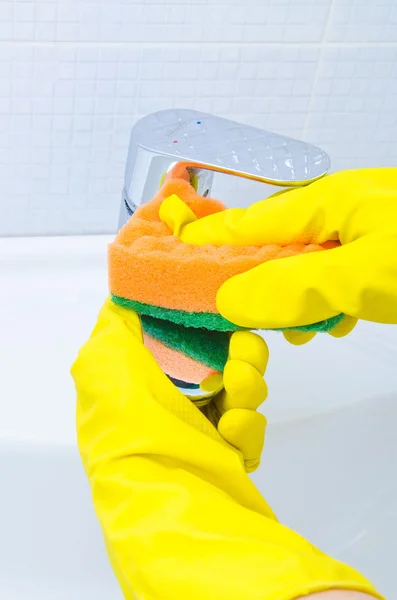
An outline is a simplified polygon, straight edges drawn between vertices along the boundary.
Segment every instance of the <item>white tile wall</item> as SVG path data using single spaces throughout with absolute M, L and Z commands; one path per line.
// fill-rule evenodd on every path
M 106 232 L 115 230 L 130 128 L 145 113 L 170 107 L 186 107 L 214 113 L 315 142 L 330 152 L 334 168 L 397 164 L 397 0 L 160 0 L 1 0 L 0 9 L 0 235 L 32 235 Z M 237 204 L 242 190 L 254 199 L 267 194 L 262 185 L 217 179 L 216 194 Z
M 324 48 L 312 94 L 304 136 L 307 140 L 321 145 L 332 156 L 334 169 L 353 168 L 376 166 L 397 166 L 397 46 L 369 46 Z
M 329 26 L 326 39 L 329 41 L 349 43 L 350 42 L 368 43 L 385 42 L 396 42 L 397 38 L 397 4 L 395 0 L 334 0 L 329 20 Z

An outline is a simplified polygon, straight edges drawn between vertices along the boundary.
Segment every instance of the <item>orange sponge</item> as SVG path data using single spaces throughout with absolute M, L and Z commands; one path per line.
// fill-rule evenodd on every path
M 318 251 L 338 245 L 332 242 L 323 245 L 296 243 L 285 246 L 272 245 L 244 247 L 238 246 L 198 246 L 186 244 L 179 240 L 160 219 L 159 210 L 163 200 L 175 193 L 191 209 L 198 219 L 210 214 L 224 210 L 224 206 L 218 201 L 200 196 L 196 193 L 190 183 L 182 179 L 171 179 L 166 181 L 152 201 L 140 207 L 119 232 L 109 248 L 109 286 L 112 294 L 120 298 L 158 307 L 194 313 L 217 313 L 216 304 L 216 294 L 221 285 L 232 276 L 242 273 L 266 261 L 303 253 Z
M 147 347 L 155 357 L 158 364 L 167 375 L 173 379 L 183 382 L 187 382 L 200 385 L 203 380 L 219 372 L 180 352 L 169 347 L 162 342 L 150 336 L 144 332 L 144 342 Z

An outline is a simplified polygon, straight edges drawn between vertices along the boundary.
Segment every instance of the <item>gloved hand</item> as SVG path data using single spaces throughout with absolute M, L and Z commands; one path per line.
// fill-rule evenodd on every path
M 135 313 L 107 302 L 101 312 L 91 338 L 82 348 L 72 370 L 77 392 L 77 424 L 79 448 L 91 486 L 95 508 L 102 527 L 110 559 L 126 599 L 165 600 L 242 600 L 291 600 L 316 591 L 331 589 L 354 589 L 381 598 L 364 578 L 352 569 L 327 557 L 299 536 L 278 523 L 272 511 L 245 473 L 257 465 L 263 441 L 265 419 L 253 411 L 266 396 L 266 386 L 261 382 L 267 359 L 267 349 L 260 339 L 246 332 L 236 334 L 232 339 L 229 362 L 224 373 L 225 392 L 205 415 L 181 394 L 161 371 L 143 343 L 139 318 Z
M 285 191 L 245 209 L 233 209 L 198 220 L 181 228 L 178 236 L 185 242 L 199 245 L 210 244 L 261 245 L 270 243 L 281 244 L 297 241 L 308 243 L 322 243 L 328 240 L 340 241 L 342 247 L 322 252 L 306 254 L 269 262 L 227 281 L 218 292 L 217 303 L 219 312 L 230 321 L 249 328 L 282 328 L 309 324 L 343 313 L 347 316 L 332 334 L 343 336 L 352 329 L 357 318 L 382 323 L 397 323 L 397 168 L 347 170 L 330 175 L 306 187 Z M 307 341 L 313 334 L 288 331 L 285 336 L 296 343 Z

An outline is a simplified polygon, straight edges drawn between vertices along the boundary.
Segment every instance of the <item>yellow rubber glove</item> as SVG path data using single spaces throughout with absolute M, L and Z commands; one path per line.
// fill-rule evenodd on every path
M 324 555 L 299 536 L 277 522 L 273 513 L 245 472 L 244 462 L 249 469 L 257 462 L 263 439 L 264 420 L 253 411 L 266 395 L 266 388 L 259 382 L 267 361 L 267 350 L 259 339 L 245 332 L 232 337 L 231 357 L 224 374 L 225 392 L 217 401 L 217 409 L 208 416 L 216 423 L 223 412 L 217 429 L 205 415 L 181 394 L 161 371 L 149 351 L 144 347 L 139 319 L 136 314 L 107 302 L 101 312 L 91 338 L 82 348 L 72 370 L 77 392 L 77 423 L 79 448 L 91 486 L 95 508 L 102 527 L 110 559 L 127 600 L 291 600 L 315 591 L 330 589 L 354 589 L 381 598 L 360 574 Z M 245 428 L 251 439 L 243 437 Z
M 253 205 L 247 209 L 233 209 L 198 220 L 181 228 L 178 236 L 185 242 L 200 245 L 209 244 L 260 245 L 272 243 L 285 244 L 296 241 L 308 243 L 322 243 L 328 240 L 339 240 L 343 246 L 332 250 L 296 256 L 266 263 L 231 279 L 222 286 L 217 297 L 217 308 L 223 316 L 233 322 L 249 328 L 280 328 L 304 325 L 320 321 L 341 313 L 349 315 L 333 334 L 343 335 L 353 328 L 356 318 L 383 323 L 397 323 L 397 168 L 347 170 L 328 176 L 306 187 L 290 190 Z M 313 335 L 290 332 L 285 337 L 307 339 Z

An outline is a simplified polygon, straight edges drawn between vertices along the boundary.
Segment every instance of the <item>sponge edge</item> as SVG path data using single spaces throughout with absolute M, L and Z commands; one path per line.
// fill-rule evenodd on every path
M 182 385 L 187 383 L 200 385 L 202 381 L 209 377 L 219 372 L 210 368 L 188 356 L 169 347 L 145 333 L 144 334 L 144 341 L 146 346 L 152 353 L 161 369 L 170 377 L 180 381 Z
M 210 331 L 227 332 L 232 332 L 244 329 L 223 318 L 220 314 L 208 313 L 190 313 L 186 311 L 167 309 L 142 303 L 124 298 L 119 297 L 112 294 L 111 297 L 113 302 L 118 305 L 136 312 L 143 315 L 166 321 L 188 328 L 203 328 Z M 326 320 L 298 327 L 274 329 L 277 331 L 323 332 L 326 333 L 332 331 L 344 318 L 344 314 L 340 314 Z
M 183 327 L 164 320 L 150 318 L 141 314 L 141 322 L 144 333 L 161 342 L 168 347 L 191 358 L 212 370 L 222 372 L 228 357 L 230 336 L 228 333 Z M 184 377 L 176 377 L 180 380 Z

